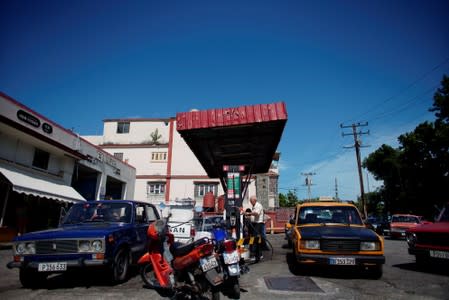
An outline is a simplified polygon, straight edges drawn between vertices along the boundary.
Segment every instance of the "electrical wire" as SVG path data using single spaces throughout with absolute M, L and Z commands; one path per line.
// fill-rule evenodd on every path
M 432 73 L 448 62 L 449 62 L 449 57 L 447 57 L 436 65 L 430 70 L 425 73 L 416 79 L 404 88 L 397 93 L 380 102 L 380 103 L 373 106 L 369 109 L 358 116 L 358 119 L 374 111 L 380 107 L 403 93 L 411 88 L 419 82 L 426 78 L 427 77 Z M 346 123 L 352 121 L 353 120 L 349 120 L 345 122 L 342 123 Z

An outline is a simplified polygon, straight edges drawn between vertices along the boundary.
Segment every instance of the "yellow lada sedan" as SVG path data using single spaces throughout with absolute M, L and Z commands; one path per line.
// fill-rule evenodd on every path
M 382 267 L 385 262 L 383 238 L 370 229 L 366 227 L 356 206 L 350 203 L 331 201 L 320 201 L 318 202 L 308 202 L 297 205 L 292 223 L 291 241 L 295 260 L 295 268 L 301 271 L 301 266 L 311 265 L 355 267 L 368 271 L 371 277 L 379 279 L 382 275 Z

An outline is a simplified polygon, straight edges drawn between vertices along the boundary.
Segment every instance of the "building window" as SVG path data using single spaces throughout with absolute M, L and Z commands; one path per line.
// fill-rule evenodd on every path
M 48 169 L 48 166 L 50 154 L 48 152 L 35 148 L 34 156 L 32 165 L 37 168 L 43 169 L 46 170 Z
M 128 122 L 118 122 L 117 125 L 117 133 L 121 134 L 125 133 L 129 133 L 130 125 L 130 123 Z
M 147 194 L 150 195 L 161 195 L 165 194 L 165 183 L 163 182 L 148 182 L 147 185 Z
M 113 153 L 114 157 L 120 160 L 123 160 L 123 153 L 114 153 L 114 155 Z
M 152 152 L 151 161 L 167 161 L 167 152 Z
M 195 189 L 194 193 L 195 197 L 203 197 L 207 194 L 205 193 L 211 192 L 215 195 L 213 196 L 217 196 L 218 192 L 218 183 L 195 183 L 195 185 L 194 189 Z

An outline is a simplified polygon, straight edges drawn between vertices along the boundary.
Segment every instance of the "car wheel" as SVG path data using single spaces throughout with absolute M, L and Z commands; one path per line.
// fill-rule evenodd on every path
M 19 272 L 19 278 L 21 283 L 24 288 L 38 288 L 43 286 L 45 282 L 47 277 L 47 273 L 41 273 L 36 270 L 32 269 L 25 269 L 21 268 Z
M 290 271 L 295 275 L 301 275 L 301 267 L 296 258 L 296 251 L 295 247 L 292 242 L 292 250 L 289 256 L 288 255 L 289 260 L 288 262 Z
M 117 253 L 115 256 L 112 266 L 112 279 L 114 283 L 118 283 L 126 281 L 128 277 L 129 268 L 130 264 L 130 255 L 128 250 L 124 248 L 121 248 Z

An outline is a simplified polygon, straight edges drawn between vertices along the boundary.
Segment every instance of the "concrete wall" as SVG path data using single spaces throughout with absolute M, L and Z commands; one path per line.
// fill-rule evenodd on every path
M 8 161 L 26 166 L 32 167 L 35 150 L 37 148 L 50 153 L 48 168 L 42 171 L 62 178 L 67 185 L 71 185 L 74 168 L 76 162 L 98 172 L 103 175 L 98 185 L 98 191 L 97 195 L 101 195 L 101 191 L 106 185 L 107 176 L 112 177 L 125 184 L 124 198 L 133 199 L 134 195 L 136 170 L 132 167 L 99 148 L 93 143 L 66 129 L 20 103 L 9 96 L 0 92 L 0 140 L 2 147 L 0 147 L 0 158 Z M 102 138 L 96 137 L 98 143 Z
M 134 195 L 135 199 L 156 202 L 163 201 L 162 196 L 150 197 L 147 194 L 147 186 L 148 182 L 170 182 L 170 190 L 166 189 L 166 193 L 169 193 L 169 200 L 188 198 L 194 199 L 195 182 L 209 182 L 219 183 L 218 195 L 224 194 L 219 178 L 209 178 L 198 160 L 179 133 L 176 130 L 176 123 L 174 118 L 167 119 L 109 119 L 104 121 L 104 136 L 88 136 L 82 137 L 92 142 L 97 142 L 106 151 L 112 154 L 118 152 L 123 153 L 123 159 L 136 168 L 136 178 Z M 130 122 L 130 129 L 129 133 L 123 134 L 117 134 L 117 122 Z M 167 161 L 153 161 L 151 154 L 154 152 L 167 152 Z M 161 136 L 159 140 L 160 144 L 149 144 L 151 132 L 155 132 L 156 128 Z M 167 171 L 169 161 L 170 141 L 172 142 L 171 147 L 172 151 L 171 156 L 171 169 Z M 255 194 L 255 186 L 253 182 L 248 194 Z M 202 206 L 202 199 L 197 199 L 197 206 Z M 172 131 L 172 139 L 169 138 Z

